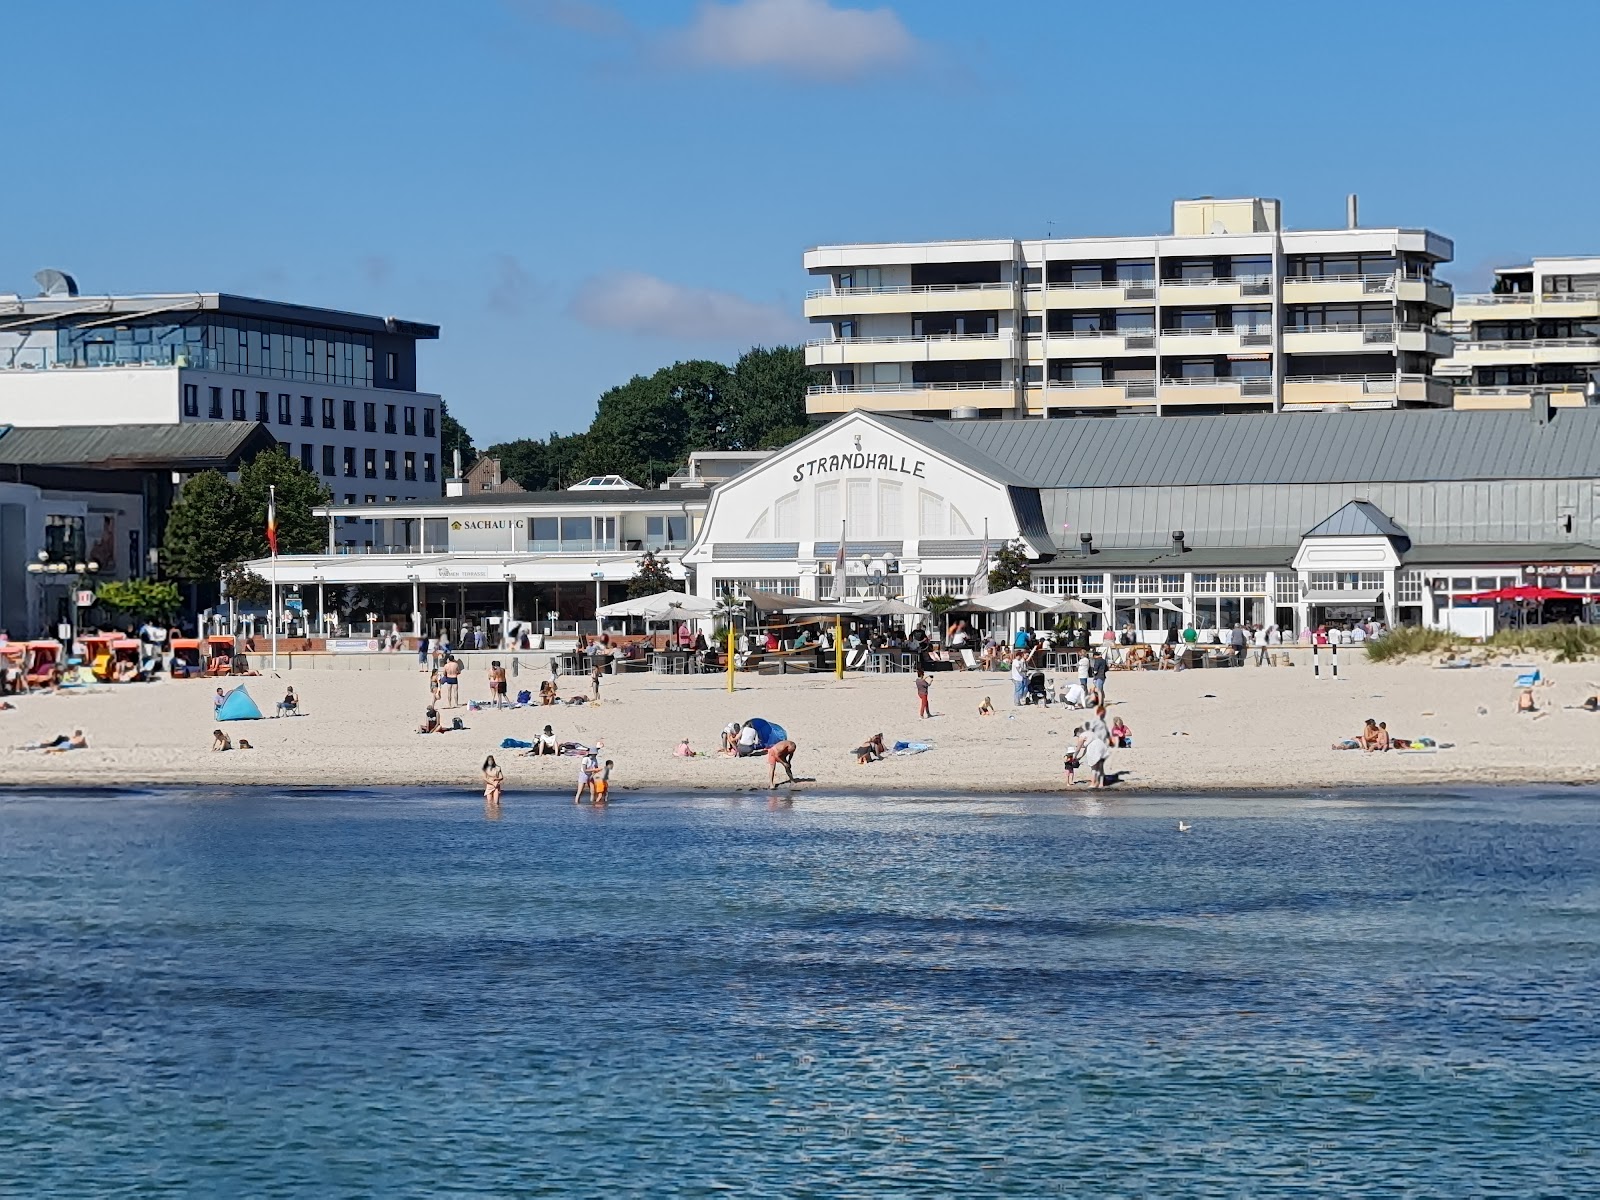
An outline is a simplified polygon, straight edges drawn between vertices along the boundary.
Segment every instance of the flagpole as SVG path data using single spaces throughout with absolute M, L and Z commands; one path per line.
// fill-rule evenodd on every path
M 268 537 L 271 560 L 270 602 L 271 661 L 272 669 L 276 672 L 278 668 L 278 618 L 277 595 L 277 550 L 275 496 L 275 485 L 269 485 Z
M 847 526 L 846 521 L 842 520 L 840 537 L 837 548 L 835 561 L 833 587 L 833 599 L 836 604 L 843 604 L 847 591 L 845 538 Z M 835 670 L 836 680 L 842 680 L 844 676 L 844 657 L 840 613 L 835 613 Z

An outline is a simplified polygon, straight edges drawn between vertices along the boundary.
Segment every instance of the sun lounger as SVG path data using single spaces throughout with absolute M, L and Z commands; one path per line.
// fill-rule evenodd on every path
M 974 650 L 968 647 L 961 647 L 959 653 L 965 670 L 976 671 L 980 670 L 980 665 L 975 654 Z

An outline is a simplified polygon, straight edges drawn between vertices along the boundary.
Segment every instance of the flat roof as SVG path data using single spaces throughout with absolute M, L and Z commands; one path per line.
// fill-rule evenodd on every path
M 163 470 L 196 471 L 212 468 L 224 470 L 278 444 L 266 426 L 256 422 L 222 421 L 190 424 L 40 427 L 0 426 L 0 466 L 59 467 L 87 470 Z
M 59 316 L 63 318 L 116 315 L 134 316 L 187 311 L 204 311 L 247 318 L 335 328 L 354 332 L 383 333 L 426 340 L 438 339 L 440 331 L 437 325 L 287 302 L 280 302 L 217 292 L 190 292 L 84 296 L 42 296 L 25 298 L 14 295 L 0 295 L 0 329 L 6 318 Z
M 315 510 L 320 515 L 392 518 L 396 513 L 424 508 L 437 511 L 438 516 L 456 515 L 476 509 L 511 509 L 542 507 L 641 507 L 660 506 L 678 508 L 686 504 L 707 502 L 712 494 L 708 488 L 637 489 L 585 488 L 573 490 L 529 492 L 489 492 L 378 504 L 331 505 Z

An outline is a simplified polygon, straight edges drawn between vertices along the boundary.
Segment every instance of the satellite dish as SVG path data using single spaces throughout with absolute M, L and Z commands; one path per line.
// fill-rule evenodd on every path
M 78 285 L 71 275 L 53 268 L 47 268 L 35 273 L 34 278 L 40 287 L 42 296 L 78 297 L 79 293 Z

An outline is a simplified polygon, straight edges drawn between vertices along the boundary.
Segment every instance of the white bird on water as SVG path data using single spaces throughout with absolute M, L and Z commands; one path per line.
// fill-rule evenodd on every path
M 1189 823 L 1180 820 L 1177 825 L 1177 831 L 1181 833 L 1186 833 L 1190 831 L 1192 827 Z

